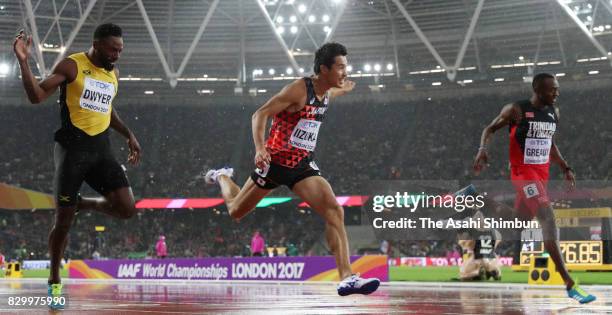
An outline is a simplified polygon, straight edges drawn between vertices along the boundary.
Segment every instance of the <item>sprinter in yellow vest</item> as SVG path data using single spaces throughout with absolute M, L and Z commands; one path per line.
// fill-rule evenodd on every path
M 56 220 L 49 237 L 49 249 L 51 257 L 51 269 L 49 279 L 49 294 L 53 296 L 61 296 L 60 264 L 66 244 L 68 232 L 76 212 L 80 210 L 94 210 L 120 218 L 130 218 L 136 213 L 134 197 L 125 173 L 122 167 L 114 158 L 110 148 L 109 127 L 114 129 L 126 138 L 129 148 L 128 163 L 138 164 L 141 154 L 141 148 L 136 138 L 118 116 L 112 105 L 118 89 L 118 73 L 114 66 L 123 48 L 122 31 L 119 26 L 112 24 L 104 24 L 97 27 L 94 33 L 93 44 L 89 51 L 74 54 L 60 62 L 49 76 L 40 82 L 36 80 L 28 64 L 28 57 L 32 42 L 31 37 L 20 31 L 14 42 L 14 51 L 20 66 L 23 84 L 30 102 L 39 103 L 51 96 L 60 86 L 61 127 L 55 134 L 55 147 L 54 151 L 55 171 L 54 185 L 56 200 Z M 84 180 L 104 198 L 80 198 L 78 193 Z M 52 308 L 61 308 L 63 305 L 51 305 Z

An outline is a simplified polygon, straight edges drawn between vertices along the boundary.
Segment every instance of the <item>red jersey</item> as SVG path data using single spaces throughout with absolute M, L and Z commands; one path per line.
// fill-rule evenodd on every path
M 274 116 L 272 124 L 266 144 L 266 148 L 270 154 L 272 162 L 286 167 L 293 168 L 299 164 L 305 158 L 311 158 L 316 146 L 319 130 L 326 111 L 328 107 L 329 99 L 327 95 L 320 101 L 316 96 L 313 84 L 312 79 L 308 77 L 304 77 L 303 79 L 307 89 L 307 102 L 304 107 L 300 111 L 292 113 L 285 111 L 280 112 Z
M 517 102 L 521 110 L 521 119 L 517 122 L 510 125 L 510 145 L 509 149 L 510 157 L 510 162 L 512 167 L 523 166 L 546 168 L 548 169 L 550 164 L 550 152 L 554 135 L 558 121 L 553 106 L 548 106 L 538 109 L 533 106 L 529 100 L 526 100 Z
M 557 118 L 553 106 L 548 106 L 538 109 L 533 106 L 529 100 L 517 102 L 521 110 L 521 117 L 519 121 L 510 125 L 510 149 L 511 179 L 517 193 L 515 201 L 515 207 L 524 219 L 532 219 L 542 207 L 548 207 L 550 204 L 546 186 L 549 176 L 550 154 L 554 134 L 556 130 Z

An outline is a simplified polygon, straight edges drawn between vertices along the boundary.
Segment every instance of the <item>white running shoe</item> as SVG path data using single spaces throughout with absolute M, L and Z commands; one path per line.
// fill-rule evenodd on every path
M 338 293 L 340 296 L 344 296 L 352 294 L 362 294 L 367 295 L 372 293 L 376 291 L 380 284 L 380 280 L 376 278 L 366 278 L 368 279 L 361 278 L 359 274 L 355 274 L 348 277 L 340 282 L 337 288 Z
M 229 177 L 232 178 L 234 173 L 234 172 L 233 168 L 229 167 L 223 167 L 225 168 L 217 169 L 211 169 L 206 172 L 205 177 L 205 182 L 208 184 L 215 184 L 218 182 L 217 180 L 220 175 L 224 175 Z

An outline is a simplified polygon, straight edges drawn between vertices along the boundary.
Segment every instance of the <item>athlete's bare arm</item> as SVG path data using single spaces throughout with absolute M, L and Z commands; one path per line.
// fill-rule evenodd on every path
M 332 99 L 337 98 L 335 97 L 341 96 L 353 90 L 355 86 L 356 83 L 354 81 L 346 80 L 345 81 L 342 88 L 331 88 L 329 92 L 329 98 Z
M 128 162 L 133 165 L 138 165 L 141 159 L 142 151 L 139 143 L 136 137 L 132 131 L 126 126 L 119 116 L 116 110 L 114 108 L 111 112 L 111 118 L 110 127 L 112 128 L 124 136 L 127 140 L 129 150 L 128 157 Z
M 558 164 L 563 171 L 565 180 L 568 181 L 569 189 L 573 189 L 576 185 L 575 180 L 575 175 L 566 160 L 564 159 L 555 143 L 554 139 L 551 148 L 551 152 L 550 157 L 552 162 Z M 557 118 L 557 121 L 559 121 L 559 109 L 555 106 L 555 114 Z
M 478 174 L 485 167 L 488 162 L 487 147 L 493 134 L 501 128 L 519 120 L 521 115 L 520 110 L 516 104 L 507 104 L 502 109 L 499 115 L 493 119 L 493 121 L 486 127 L 484 129 L 481 135 L 480 147 L 479 148 L 473 164 L 474 171 Z
M 564 170 L 568 168 L 569 166 L 562 156 L 557 146 L 556 145 L 554 139 L 552 144 L 551 151 L 551 161 L 557 164 Z M 557 117 L 557 121 L 558 123 L 560 118 L 559 114 L 559 110 L 556 106 L 554 109 L 555 111 L 555 116 Z
M 270 155 L 265 148 L 265 132 L 266 124 L 269 118 L 285 110 L 292 112 L 300 111 L 305 105 L 306 101 L 306 87 L 303 80 L 299 79 L 286 86 L 277 94 L 271 98 L 252 115 L 252 134 L 256 150 L 255 161 L 255 165 L 259 168 L 263 168 L 269 165 L 271 159 Z
M 111 116 L 110 127 L 122 135 L 126 138 L 129 150 L 128 157 L 128 162 L 133 165 L 139 164 L 141 157 L 141 148 L 139 142 L 134 134 L 127 126 L 118 115 L 118 114 L 114 107 L 111 111 Z M 116 78 L 119 78 L 119 72 L 116 67 L 114 70 Z
M 22 29 L 14 40 L 13 49 L 19 63 L 21 71 L 23 84 L 29 100 L 31 103 L 36 104 L 45 100 L 56 91 L 59 86 L 64 82 L 72 82 L 76 76 L 77 68 L 75 62 L 67 58 L 60 62 L 54 69 L 51 75 L 40 82 L 36 80 L 28 64 L 28 57 L 32 43 L 32 37 L 27 36 Z

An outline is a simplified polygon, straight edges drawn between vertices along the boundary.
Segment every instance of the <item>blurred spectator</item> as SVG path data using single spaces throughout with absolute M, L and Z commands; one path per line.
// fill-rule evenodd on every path
M 452 248 L 446 251 L 446 257 L 449 261 L 453 261 L 458 262 L 461 257 L 461 253 L 458 249 L 458 245 L 456 246 L 452 246 Z
M 164 235 L 160 235 L 157 242 L 155 247 L 156 249 L 156 251 L 157 257 L 162 259 L 167 257 L 167 246 L 165 241 L 165 237 Z
M 251 240 L 251 256 L 263 256 L 265 247 L 265 242 L 259 231 L 256 231 L 253 236 Z
M 287 256 L 299 256 L 299 252 L 297 247 L 293 244 L 291 242 L 287 247 Z
M 384 255 L 389 255 L 390 251 L 390 243 L 386 240 L 382 240 L 380 246 L 380 253 Z

